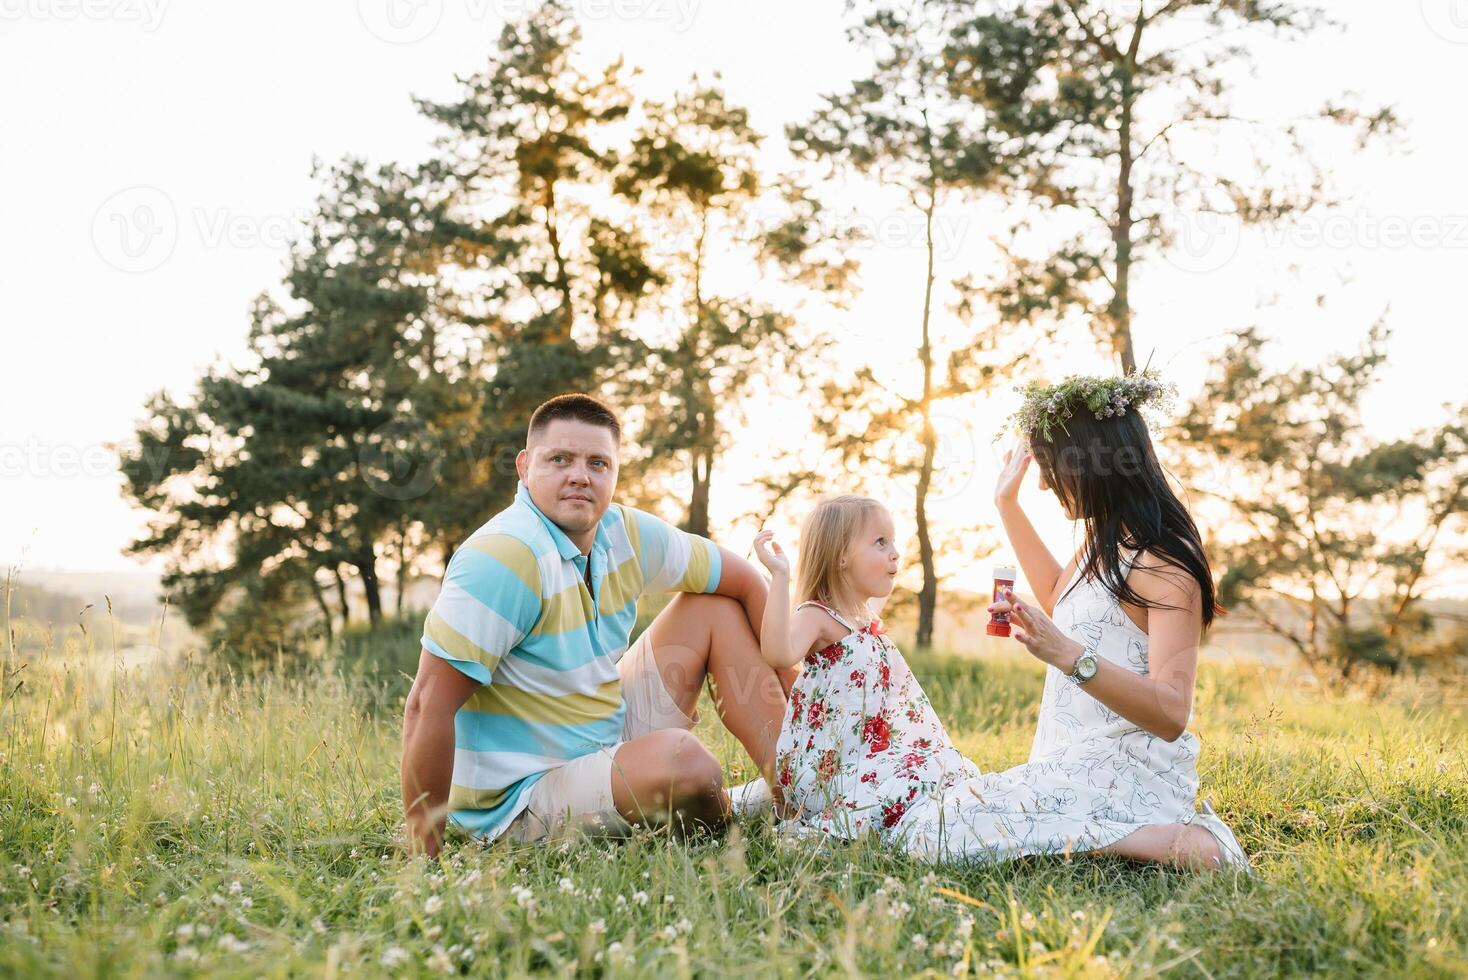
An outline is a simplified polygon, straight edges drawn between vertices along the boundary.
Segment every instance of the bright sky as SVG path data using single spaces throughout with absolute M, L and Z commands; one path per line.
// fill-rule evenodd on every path
M 9 138 L 0 162 L 0 514 L 0 565 L 99 570 L 137 568 L 120 552 L 145 521 L 122 500 L 108 443 L 126 437 L 147 395 L 163 387 L 185 396 L 202 368 L 243 351 L 249 300 L 280 281 L 289 229 L 314 199 L 310 160 L 356 154 L 379 160 L 421 157 L 434 133 L 410 105 L 409 94 L 447 99 L 455 79 L 480 67 L 506 16 L 521 14 L 529 0 L 340 0 L 332 4 L 269 2 L 228 5 L 191 0 L 0 0 L 0 128 Z M 1295 235 L 1224 237 L 1201 257 L 1152 268 L 1138 288 L 1135 343 L 1189 395 L 1226 330 L 1256 322 L 1277 339 L 1280 362 L 1306 361 L 1358 343 L 1372 320 L 1389 310 L 1392 364 L 1371 400 L 1373 428 L 1388 436 L 1440 419 L 1442 402 L 1463 397 L 1468 341 L 1461 291 L 1468 251 L 1468 182 L 1463 181 L 1463 92 L 1468 89 L 1468 10 L 1455 0 L 1410 0 L 1402 4 L 1327 3 L 1346 31 L 1320 33 L 1303 45 L 1264 48 L 1245 106 L 1313 105 L 1345 89 L 1397 106 L 1408 125 L 1404 151 L 1343 154 L 1331 162 L 1350 203 Z M 842 86 L 862 61 L 842 35 L 842 0 L 575 0 L 593 64 L 620 56 L 641 69 L 640 91 L 665 95 L 697 73 L 719 72 L 731 100 L 749 106 L 777 164 L 783 127 L 810 114 L 820 93 Z M 839 327 L 843 363 L 878 362 L 897 379 L 914 367 L 923 255 L 914 220 L 893 197 L 842 186 L 880 241 L 863 253 L 865 293 Z M 970 418 L 945 419 L 953 480 L 938 508 L 939 519 L 987 520 L 994 468 L 989 439 L 1012 405 L 1002 398 Z M 940 278 L 946 281 L 982 264 L 993 231 L 982 212 L 956 213 L 940 234 Z M 713 502 L 716 524 L 736 547 L 748 543 L 747 498 L 736 485 L 769 441 L 731 452 Z M 1050 500 L 1031 493 L 1032 513 L 1057 552 L 1069 550 L 1072 532 Z M 988 558 L 959 574 L 958 585 L 985 590 Z M 158 229 L 143 248 L 121 222 L 126 215 Z M 1086 356 L 1055 350 L 1049 357 L 1060 368 L 1095 366 Z

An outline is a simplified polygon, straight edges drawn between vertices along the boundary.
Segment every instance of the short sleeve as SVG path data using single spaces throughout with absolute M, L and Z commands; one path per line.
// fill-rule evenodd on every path
M 541 612 L 539 569 L 531 547 L 509 535 L 489 534 L 468 540 L 456 550 L 449 563 L 438 598 L 426 618 L 422 640 L 423 648 L 448 662 L 479 684 L 488 684 L 496 665 L 532 630 Z
M 686 532 L 649 513 L 629 507 L 623 510 L 629 521 L 635 522 L 637 551 L 642 573 L 644 593 L 677 592 L 711 593 L 717 590 L 721 572 L 721 557 L 718 547 L 707 538 Z

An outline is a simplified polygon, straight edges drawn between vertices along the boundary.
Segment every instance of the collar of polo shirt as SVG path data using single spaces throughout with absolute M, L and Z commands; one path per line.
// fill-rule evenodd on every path
M 564 560 L 574 561 L 587 558 L 569 538 L 562 529 L 544 514 L 532 499 L 528 486 L 522 481 L 518 481 L 516 499 L 535 513 L 547 530 L 556 546 L 560 557 Z M 607 550 L 611 544 L 606 531 L 606 524 L 611 511 L 599 520 L 591 550 Z

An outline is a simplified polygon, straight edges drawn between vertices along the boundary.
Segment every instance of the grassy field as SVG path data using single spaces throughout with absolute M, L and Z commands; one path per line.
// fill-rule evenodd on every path
M 823 855 L 776 841 L 764 825 L 736 828 L 720 839 L 678 844 L 646 834 L 626 843 L 519 848 L 458 843 L 441 866 L 403 857 L 395 846 L 400 809 L 396 765 L 401 706 L 416 653 L 415 622 L 351 639 L 346 650 L 248 675 L 207 667 L 194 657 L 152 666 L 115 664 L 105 632 L 72 637 L 40 656 L 18 657 L 0 716 L 0 971 L 8 976 L 306 975 L 542 972 L 614 976 L 873 974 L 1055 976 L 1464 975 L 1468 966 L 1468 703 L 1461 695 L 1399 685 L 1372 701 L 1315 697 L 1260 670 L 1205 663 L 1195 709 L 1204 790 L 1253 855 L 1262 877 L 1188 876 L 1111 859 L 1029 860 L 996 867 L 928 867 L 860 845 Z M 1018 658 L 933 657 L 913 661 L 961 749 L 988 769 L 1020 763 L 1028 752 L 1042 675 Z M 731 782 L 748 778 L 748 763 L 706 710 L 700 732 L 726 761 Z

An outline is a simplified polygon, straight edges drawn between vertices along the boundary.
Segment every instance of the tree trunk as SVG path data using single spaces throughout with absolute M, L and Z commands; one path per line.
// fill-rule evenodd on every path
M 399 617 L 403 616 L 404 606 L 404 594 L 408 583 L 409 561 L 407 553 L 407 529 L 406 522 L 400 529 L 398 563 L 396 582 L 395 614 Z
M 338 600 L 341 607 L 342 625 L 344 632 L 350 620 L 347 587 L 339 565 L 333 569 L 337 590 Z
M 316 581 L 313 573 L 310 580 L 312 595 L 321 613 L 326 638 L 329 643 L 334 639 L 333 615 L 331 610 L 319 583 Z
M 922 342 L 918 351 L 923 373 L 922 399 L 920 404 L 922 459 L 916 491 L 915 518 L 923 580 L 918 599 L 918 620 L 915 640 L 917 648 L 928 649 L 932 645 L 937 593 L 937 583 L 933 548 L 926 510 L 926 498 L 930 490 L 936 449 L 936 436 L 931 417 L 933 359 L 930 337 L 931 301 L 935 279 L 934 266 L 933 220 L 936 203 L 935 195 L 930 192 L 925 213 L 927 264 L 922 320 Z
M 375 557 L 370 552 L 361 559 L 354 563 L 361 577 L 368 607 L 369 623 L 374 628 L 380 625 L 382 618 L 382 611 L 380 591 L 380 586 L 375 566 Z
M 1119 65 L 1122 75 L 1122 96 L 1119 126 L 1119 161 L 1117 191 L 1117 208 L 1112 233 L 1115 256 L 1115 273 L 1114 288 L 1108 311 L 1112 332 L 1111 345 L 1124 375 L 1136 370 L 1131 331 L 1132 314 L 1129 297 L 1129 278 L 1132 261 L 1133 198 L 1132 173 L 1134 162 L 1132 134 L 1133 91 L 1129 64 Z
M 707 537 L 709 533 L 709 511 L 712 455 L 710 451 L 697 446 L 692 453 L 692 475 L 693 485 L 689 503 L 688 532 Z

